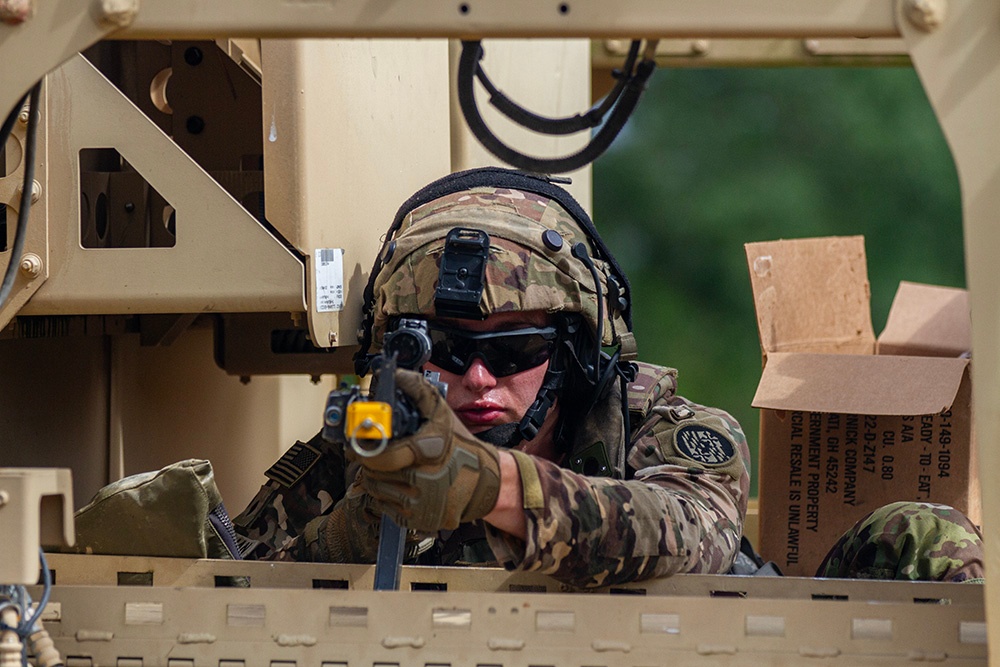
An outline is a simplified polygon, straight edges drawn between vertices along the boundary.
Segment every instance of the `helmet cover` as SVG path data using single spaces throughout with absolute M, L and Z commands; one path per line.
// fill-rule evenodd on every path
M 620 333 L 628 330 L 619 310 L 603 307 L 603 327 L 598 327 L 598 298 L 593 276 L 585 263 L 571 255 L 572 246 L 582 242 L 593 259 L 591 243 L 581 224 L 556 200 L 532 191 L 509 187 L 481 185 L 445 194 L 403 213 L 399 229 L 383 251 L 383 266 L 374 281 L 372 324 L 373 351 L 379 350 L 391 318 L 405 315 L 435 318 L 435 294 L 447 233 L 457 227 L 481 230 L 490 236 L 480 308 L 483 317 L 493 313 L 527 311 L 581 314 L 594 338 L 601 329 L 604 346 L 618 345 Z M 608 297 L 607 276 L 613 269 L 604 259 L 594 258 L 602 296 Z

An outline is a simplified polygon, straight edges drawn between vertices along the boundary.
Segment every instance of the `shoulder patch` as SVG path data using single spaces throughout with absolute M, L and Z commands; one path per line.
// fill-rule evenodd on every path
M 264 473 L 266 477 L 286 487 L 292 487 L 309 471 L 321 457 L 322 453 L 314 447 L 305 443 L 297 442 L 274 464 Z
M 716 429 L 700 423 L 693 423 L 680 425 L 674 432 L 674 449 L 682 457 L 710 468 L 723 467 L 731 463 L 736 456 L 736 446 L 728 434 Z

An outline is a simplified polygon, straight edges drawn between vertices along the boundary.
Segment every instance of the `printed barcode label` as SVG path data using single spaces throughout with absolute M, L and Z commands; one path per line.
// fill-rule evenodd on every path
M 330 312 L 343 310 L 344 304 L 343 265 L 343 248 L 321 248 L 315 250 L 316 266 L 315 270 L 316 282 L 316 312 Z

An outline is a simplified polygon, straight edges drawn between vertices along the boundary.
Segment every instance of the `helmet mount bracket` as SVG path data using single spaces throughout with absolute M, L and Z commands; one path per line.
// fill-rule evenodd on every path
M 482 230 L 457 227 L 448 232 L 440 265 L 438 285 L 435 291 L 435 309 L 437 317 L 450 317 L 462 319 L 483 320 L 486 316 L 480 307 L 484 283 L 486 264 L 489 255 L 490 237 Z

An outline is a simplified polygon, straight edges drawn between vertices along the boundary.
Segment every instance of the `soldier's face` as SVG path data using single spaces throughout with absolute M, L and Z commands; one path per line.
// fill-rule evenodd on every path
M 497 378 L 480 358 L 474 358 L 462 375 L 448 372 L 430 362 L 426 367 L 441 373 L 441 380 L 448 384 L 447 402 L 465 426 L 474 434 L 496 426 L 519 421 L 535 399 L 548 367 L 548 361 L 522 371 Z M 532 327 L 544 327 L 550 324 L 548 314 L 538 311 L 492 314 L 484 321 L 458 320 L 435 320 L 436 324 L 476 332 L 510 331 Z M 549 413 L 537 437 L 518 448 L 550 459 L 554 454 L 553 434 L 558 415 L 558 404 Z

